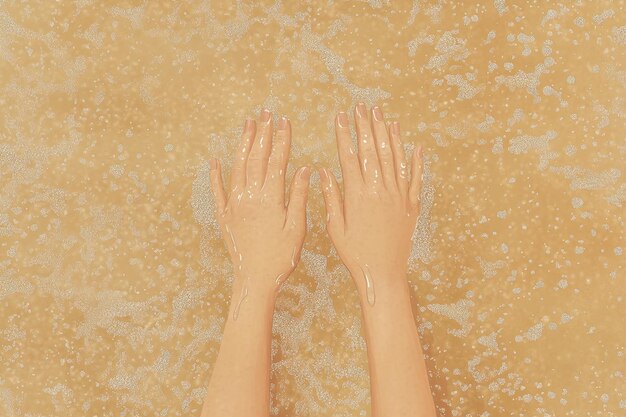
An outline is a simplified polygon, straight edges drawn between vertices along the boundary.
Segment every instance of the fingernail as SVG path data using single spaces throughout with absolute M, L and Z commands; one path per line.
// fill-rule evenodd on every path
M 421 145 L 418 147 L 418 151 L 417 152 L 419 157 L 422 158 L 423 154 L 422 151 L 422 147 Z
M 211 158 L 209 161 L 209 164 L 210 170 L 213 170 L 217 168 L 217 160 L 215 158 Z
M 308 179 L 309 173 L 310 175 L 310 171 L 309 167 L 306 166 L 301 168 L 300 173 L 301 178 L 303 178 Z
M 284 115 L 283 117 L 281 117 L 279 121 L 278 128 L 279 130 L 283 130 L 286 129 L 287 125 L 287 119 Z
M 252 119 L 247 118 L 244 125 L 244 131 L 246 131 L 252 127 Z
M 323 168 L 319 168 L 320 177 L 321 177 L 324 182 L 326 182 L 328 180 L 328 176 L 325 169 Z
M 347 127 L 348 123 L 348 121 L 347 114 L 344 112 L 339 112 L 338 117 L 338 123 L 340 127 Z
M 262 109 L 264 110 L 261 113 L 261 122 L 268 122 L 270 119 L 270 111 L 266 109 Z
M 399 126 L 399 122 L 395 121 L 394 120 L 392 127 L 392 129 L 393 133 L 399 135 L 400 131 Z
M 383 117 L 383 116 L 382 112 L 378 106 L 375 106 L 373 109 L 373 115 L 375 120 L 378 121 L 382 121 Z
M 357 113 L 360 118 L 366 118 L 366 113 L 367 109 L 364 103 L 363 102 L 359 102 L 356 107 Z

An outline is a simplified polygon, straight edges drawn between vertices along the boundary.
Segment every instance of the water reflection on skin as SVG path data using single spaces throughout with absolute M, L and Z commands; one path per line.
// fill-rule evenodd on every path
M 411 308 L 406 272 L 412 237 L 420 207 L 422 160 L 420 146 L 411 156 L 411 176 L 407 172 L 398 123 L 385 123 L 381 109 L 374 105 L 370 115 L 363 102 L 356 105 L 354 117 L 358 140 L 358 152 L 353 151 L 347 115 L 341 111 L 335 118 L 336 139 L 343 179 L 343 191 L 339 188 L 336 178 L 324 167 L 319 168 L 326 211 L 326 227 L 340 257 L 350 272 L 360 297 L 369 360 L 373 416 L 436 416 L 420 343 Z M 269 385 L 272 315 L 278 290 L 295 268 L 299 260 L 306 231 L 306 204 L 310 174 L 309 167 L 300 167 L 292 180 L 288 202 L 285 197 L 285 174 L 291 141 L 291 126 L 289 120 L 282 116 L 274 137 L 270 111 L 263 110 L 258 127 L 256 121 L 247 119 L 241 139 L 242 145 L 232 167 L 230 195 L 225 194 L 220 161 L 211 159 L 211 186 L 217 208 L 217 218 L 231 258 L 236 266 L 231 307 L 203 409 L 202 417 L 232 416 L 269 416 Z

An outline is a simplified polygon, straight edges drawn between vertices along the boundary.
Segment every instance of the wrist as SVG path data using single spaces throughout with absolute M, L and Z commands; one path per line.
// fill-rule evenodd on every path
M 259 323 L 271 323 L 275 306 L 276 294 L 263 286 L 255 284 L 252 278 L 248 279 L 242 279 L 235 277 L 232 288 L 232 292 L 228 316 L 229 321 L 237 321 L 250 322 L 250 320 Z
M 243 293 L 247 293 L 248 298 L 249 296 L 266 300 L 274 301 L 277 295 L 279 287 L 276 277 L 268 273 L 259 272 L 257 273 L 245 273 L 242 271 L 235 272 L 232 288 L 232 293 L 233 299 L 237 298 Z M 288 275 L 287 273 L 280 278 L 282 282 Z
M 409 289 L 406 271 L 404 268 L 394 267 L 373 267 L 369 265 L 363 265 L 363 267 L 353 268 L 350 273 L 356 285 L 361 304 L 371 306 L 383 303 L 395 302 L 406 299 L 409 294 Z

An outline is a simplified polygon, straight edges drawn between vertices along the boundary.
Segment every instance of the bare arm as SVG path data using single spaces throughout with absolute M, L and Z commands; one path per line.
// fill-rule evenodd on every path
M 249 416 L 269 416 L 270 397 L 269 384 L 271 357 L 271 333 L 274 304 L 274 294 L 266 292 L 251 290 L 239 307 L 237 320 L 232 319 L 239 302 L 241 290 L 240 276 L 234 280 L 240 283 L 233 287 L 233 296 L 221 343 L 217 361 L 214 367 L 201 417 L 212 417 L 232 415 Z
M 379 284 L 376 289 L 376 305 L 371 307 L 362 297 L 361 302 L 364 320 L 364 328 L 367 345 L 371 380 L 372 404 L 372 413 L 373 417 L 388 416 L 436 416 L 433 399 L 430 390 L 425 362 L 412 311 L 409 292 L 405 274 L 401 271 L 387 273 L 394 274 L 398 279 L 398 285 L 386 287 Z
M 291 125 L 286 117 L 280 120 L 276 136 L 273 140 L 271 113 L 263 111 L 258 129 L 254 120 L 247 120 L 232 167 L 231 190 L 228 197 L 224 191 L 219 160 L 211 160 L 211 188 L 217 205 L 217 219 L 232 261 L 234 272 L 233 295 L 217 360 L 214 367 L 201 417 L 221 417 L 225 416 L 254 417 L 269 416 L 270 396 L 269 388 L 272 316 L 278 289 L 297 265 L 306 231 L 305 207 L 310 173 L 310 168 L 302 167 L 296 172 L 290 188 L 289 204 L 285 205 L 284 184 L 291 141 Z
M 360 103 L 355 110 L 355 120 L 358 140 L 358 151 L 353 150 L 347 116 L 343 111 L 336 118 L 336 136 L 343 177 L 344 192 L 342 196 L 335 178 L 326 168 L 320 170 L 327 213 L 327 229 L 340 257 L 350 272 L 360 295 L 368 353 L 371 386 L 372 412 L 373 417 L 426 417 L 437 416 L 430 389 L 423 355 L 412 311 L 406 273 L 406 267 L 411 248 L 411 239 L 420 209 L 419 194 L 421 187 L 421 147 L 412 155 L 411 178 L 408 172 L 397 123 L 386 126 L 381 109 L 374 107 L 370 118 L 364 104 Z

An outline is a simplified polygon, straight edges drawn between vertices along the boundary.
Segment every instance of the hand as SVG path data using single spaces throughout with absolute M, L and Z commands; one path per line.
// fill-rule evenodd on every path
M 343 200 L 335 176 L 325 168 L 319 168 L 327 214 L 327 229 L 340 257 L 350 272 L 360 293 L 366 295 L 370 304 L 374 303 L 375 296 L 374 287 L 392 285 L 398 280 L 406 280 L 406 268 L 411 249 L 411 239 L 420 209 L 420 198 L 422 165 L 421 160 L 421 146 L 412 154 L 411 179 L 408 172 L 400 137 L 398 122 L 393 122 L 387 127 L 384 121 L 382 111 L 374 105 L 370 121 L 366 106 L 360 102 L 355 109 L 355 118 L 358 141 L 358 154 L 353 151 L 347 115 L 341 111 L 335 119 L 336 137 L 344 187 Z
M 309 167 L 300 167 L 295 174 L 291 185 L 288 205 L 285 207 L 285 178 L 291 143 L 291 124 L 285 116 L 280 119 L 275 139 L 272 140 L 273 133 L 271 112 L 263 109 L 259 125 L 253 120 L 247 119 L 232 167 L 231 190 L 227 197 L 223 187 L 220 162 L 216 159 L 211 160 L 211 188 L 217 205 L 217 219 L 234 267 L 235 275 L 234 287 L 240 287 L 246 292 L 253 287 L 275 292 L 295 268 L 299 260 L 306 231 L 306 204 L 310 174 Z

